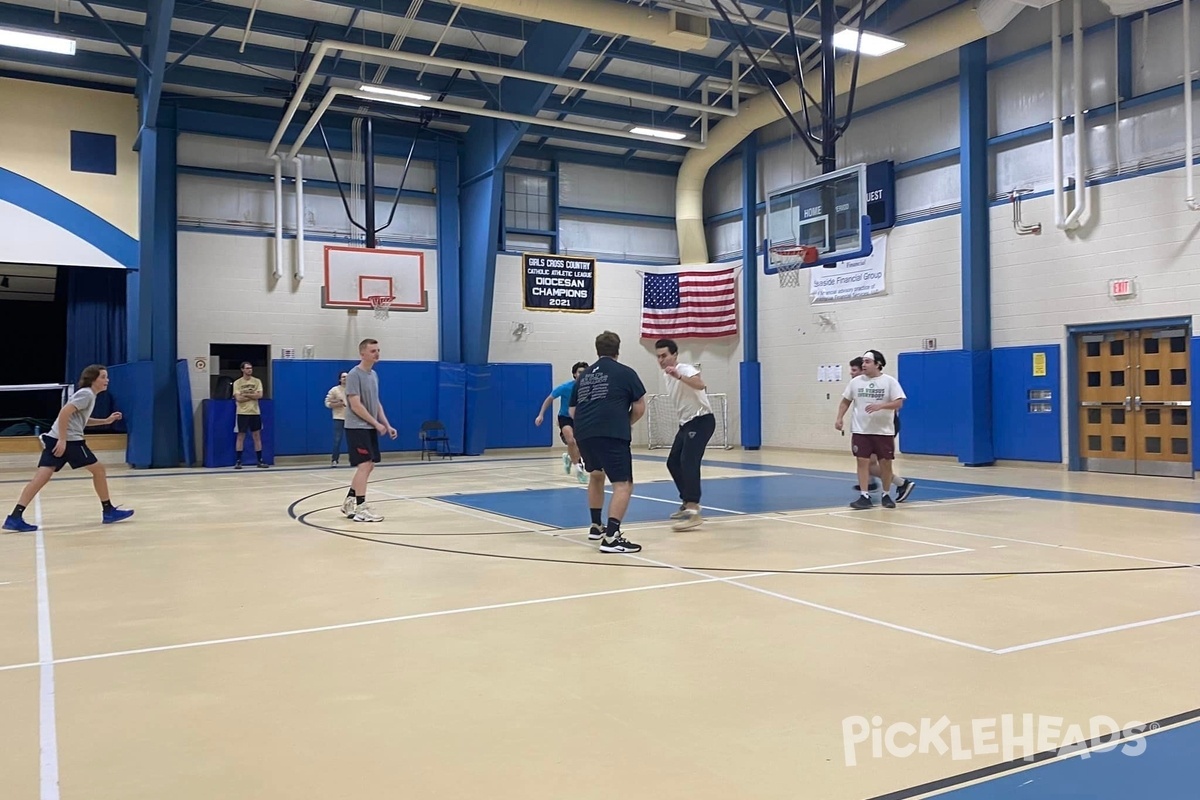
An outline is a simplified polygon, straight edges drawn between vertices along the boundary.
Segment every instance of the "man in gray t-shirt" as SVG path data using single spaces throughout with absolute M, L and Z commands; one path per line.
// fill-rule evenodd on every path
M 48 433 L 41 437 L 44 449 L 34 476 L 22 491 L 18 502 L 1 527 L 6 531 L 32 532 L 37 530 L 37 526 L 24 521 L 23 514 L 39 492 L 62 467 L 69 464 L 72 469 L 85 468 L 92 474 L 94 488 L 102 504 L 102 524 L 109 524 L 121 521 L 133 515 L 133 510 L 115 508 L 111 502 L 106 479 L 106 470 L 86 444 L 84 433 L 87 425 L 110 425 L 123 417 L 118 411 L 103 419 L 91 419 L 91 413 L 95 405 L 97 394 L 107 389 L 109 380 L 106 368 L 100 365 L 90 365 L 83 370 L 77 390 L 58 414 Z
M 396 429 L 390 425 L 379 396 L 379 382 L 373 366 L 380 360 L 380 347 L 375 339 L 365 339 L 359 345 L 360 363 L 349 371 L 345 391 L 347 403 L 345 418 L 345 430 L 350 463 L 355 470 L 350 489 L 341 509 L 345 516 L 357 522 L 378 522 L 384 519 L 366 505 L 366 490 L 374 464 L 381 461 L 378 436 L 385 434 L 394 440 L 398 435 Z

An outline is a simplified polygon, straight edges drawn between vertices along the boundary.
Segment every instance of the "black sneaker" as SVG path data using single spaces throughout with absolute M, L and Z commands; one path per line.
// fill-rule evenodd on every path
M 860 494 L 859 498 L 850 504 L 850 508 L 857 510 L 861 510 L 873 508 L 873 502 L 867 497 Z
M 909 479 L 905 479 L 897 491 L 896 501 L 902 503 L 909 497 L 916 485 L 915 481 Z
M 885 508 L 895 508 L 896 504 L 889 494 L 884 494 L 881 501 L 881 505 Z
M 234 469 L 236 470 L 240 470 L 244 467 L 243 466 L 240 460 L 239 460 L 235 462 Z
M 589 527 L 588 538 L 590 540 L 599 540 L 604 537 L 605 529 L 601 526 L 594 524 Z
M 614 538 L 605 537 L 599 547 L 599 551 L 603 553 L 635 553 L 641 551 L 641 546 L 624 539 L 618 531 Z
M 257 462 L 257 467 L 260 468 L 264 469 L 269 468 L 269 466 L 266 462 L 262 461 Z

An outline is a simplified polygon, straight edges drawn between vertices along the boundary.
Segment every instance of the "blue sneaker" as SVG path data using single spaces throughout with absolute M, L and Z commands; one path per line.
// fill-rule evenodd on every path
M 110 511 L 106 509 L 103 513 L 102 524 L 110 524 L 122 521 L 132 516 L 135 512 L 130 509 L 125 509 L 115 508 Z
M 29 523 L 19 516 L 8 515 L 5 520 L 2 527 L 4 530 L 25 533 L 34 532 L 37 530 L 37 526 Z

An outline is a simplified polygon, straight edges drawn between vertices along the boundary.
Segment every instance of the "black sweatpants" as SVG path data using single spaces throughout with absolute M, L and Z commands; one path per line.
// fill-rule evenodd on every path
M 715 417 L 711 414 L 704 414 L 681 426 L 676 436 L 667 462 L 667 466 L 679 491 L 681 500 L 685 503 L 699 503 L 701 498 L 701 462 L 707 445 L 715 431 Z

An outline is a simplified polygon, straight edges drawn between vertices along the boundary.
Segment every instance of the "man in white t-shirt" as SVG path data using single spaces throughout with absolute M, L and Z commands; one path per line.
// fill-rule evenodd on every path
M 872 508 L 873 504 L 865 488 L 869 486 L 870 469 L 872 456 L 877 458 L 885 491 L 881 504 L 886 508 L 895 508 L 895 502 L 887 491 L 892 483 L 892 463 L 894 459 L 895 412 L 901 408 L 906 396 L 899 382 L 894 378 L 881 372 L 887 361 L 880 352 L 872 349 L 862 355 L 862 373 L 849 382 L 839 405 L 835 428 L 843 431 L 845 413 L 852 407 L 852 450 L 857 460 L 857 471 L 861 495 L 849 506 L 855 510 Z
M 679 531 L 695 528 L 704 522 L 700 512 L 701 486 L 701 463 L 707 445 L 715 431 L 715 419 L 704 381 L 697 367 L 678 361 L 678 347 L 673 339 L 661 339 L 656 342 L 656 353 L 659 365 L 663 368 L 666 390 L 679 416 L 679 427 L 666 465 L 679 491 L 682 505 L 671 517 L 677 521 L 673 529 Z

